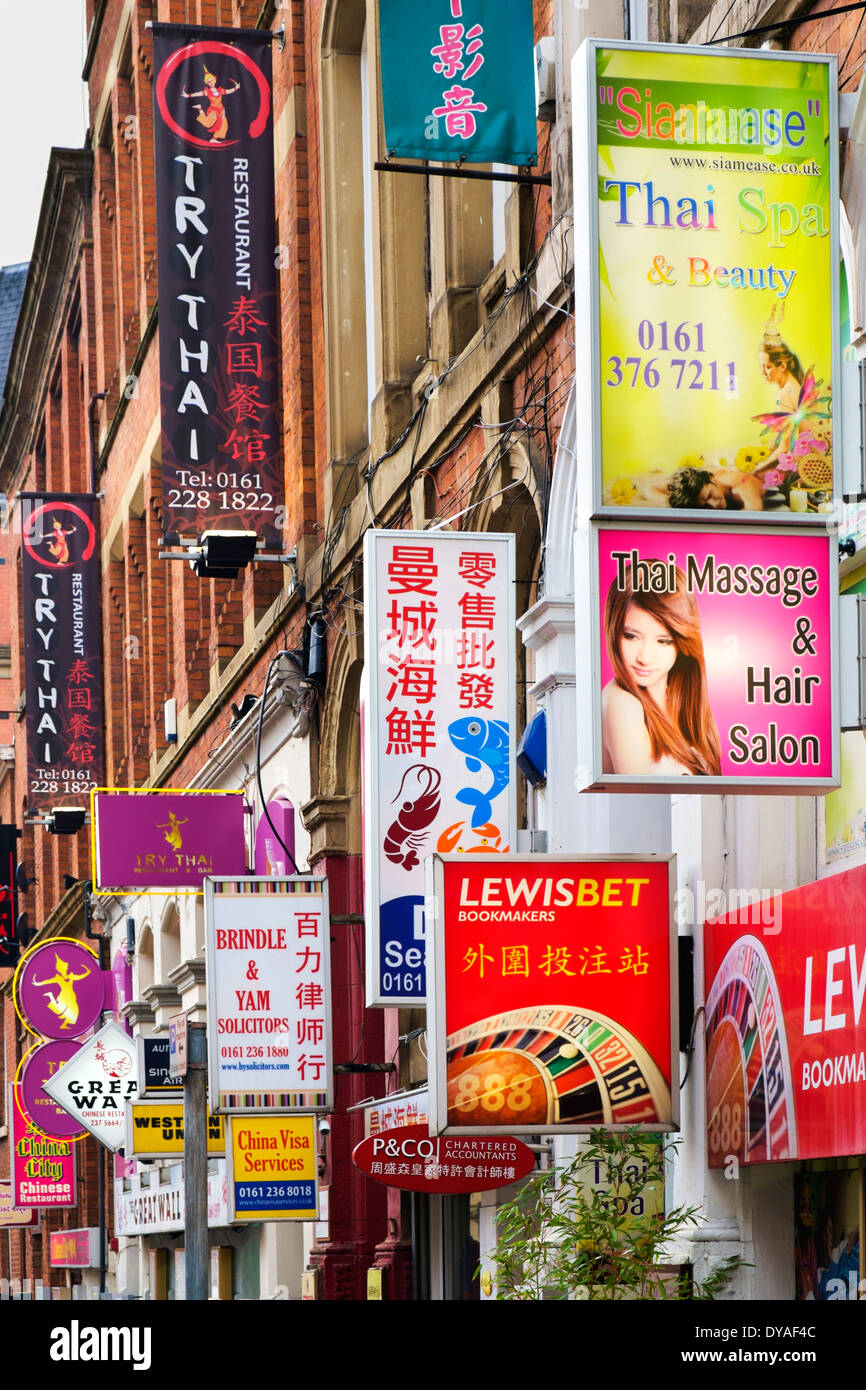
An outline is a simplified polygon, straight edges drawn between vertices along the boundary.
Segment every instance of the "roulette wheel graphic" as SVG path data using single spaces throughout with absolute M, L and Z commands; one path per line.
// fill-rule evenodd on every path
M 707 1071 L 707 1116 L 709 1167 L 723 1167 L 728 1156 L 735 1155 L 740 1162 L 762 1162 L 797 1158 L 797 1137 L 793 1086 L 784 1020 L 772 965 L 759 939 L 744 935 L 732 945 L 719 966 L 708 995 L 706 1007 Z
M 480 1020 L 447 1037 L 447 1128 L 531 1133 L 552 1126 L 580 1129 L 601 1125 L 656 1123 L 661 1127 L 672 1127 L 671 1091 L 662 1073 L 645 1048 L 619 1024 L 595 1011 L 564 1006 L 519 1008 Z

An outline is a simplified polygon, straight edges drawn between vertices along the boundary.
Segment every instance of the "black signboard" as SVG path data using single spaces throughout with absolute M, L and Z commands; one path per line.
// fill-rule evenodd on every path
M 27 804 L 29 811 L 60 805 L 87 806 L 90 790 L 103 784 L 104 745 L 103 724 L 102 651 L 99 599 L 99 560 L 96 523 L 97 500 L 93 495 L 21 493 L 23 609 L 27 726 L 28 777 Z
M 142 1098 L 170 1096 L 183 1097 L 183 1085 L 171 1080 L 169 1074 L 169 1060 L 170 1042 L 168 1033 L 161 1035 L 139 1036 L 139 1093 Z
M 269 548 L 281 546 L 284 490 L 279 418 L 279 372 L 270 32 L 154 24 L 156 166 L 164 531 L 168 543 L 195 539 L 208 530 L 244 530 L 256 533 Z

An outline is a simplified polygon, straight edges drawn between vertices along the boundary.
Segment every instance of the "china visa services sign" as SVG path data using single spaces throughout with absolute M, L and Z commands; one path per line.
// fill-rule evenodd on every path
M 516 835 L 514 537 L 506 534 L 370 531 L 365 535 L 365 687 L 362 730 L 368 1005 L 410 1005 L 424 1002 L 427 990 L 423 860 L 430 853 L 500 854 L 514 847 Z

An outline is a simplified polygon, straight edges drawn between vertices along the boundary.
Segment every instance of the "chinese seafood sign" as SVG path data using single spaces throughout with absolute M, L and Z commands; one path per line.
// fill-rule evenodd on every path
M 537 139 L 534 79 L 532 0 L 433 0 L 422 6 L 408 6 L 400 0 L 379 0 L 382 91 L 386 145 L 388 156 L 477 163 L 498 162 L 517 166 L 536 164 Z
M 274 241 L 275 216 L 270 32 L 153 25 L 162 442 L 162 475 L 166 541 L 190 540 L 211 529 L 254 531 L 270 547 L 280 546 L 284 487 L 280 444 L 277 298 Z
M 426 996 L 426 967 L 423 859 L 433 852 L 501 854 L 514 847 L 516 834 L 515 739 L 514 541 L 512 536 L 475 533 L 368 531 L 365 538 L 365 664 L 368 689 L 363 716 L 365 873 L 368 1004 L 422 1004 Z
M 60 804 L 85 806 L 90 790 L 103 780 L 104 739 L 103 734 L 102 651 L 99 599 L 99 562 L 96 525 L 97 498 L 90 495 L 21 493 L 23 618 L 27 707 L 28 809 L 32 811 Z
M 592 217 L 578 254 L 585 271 L 584 326 L 588 341 L 599 344 L 586 380 L 584 447 L 591 470 L 593 507 L 816 513 L 830 509 L 833 486 L 833 381 L 838 378 L 838 216 L 835 57 L 617 44 L 589 40 L 584 48 L 582 103 L 586 128 L 575 135 L 576 187 L 586 188 Z
M 838 785 L 838 721 L 834 716 L 836 541 L 824 530 L 684 524 L 665 527 L 650 522 L 623 528 L 604 522 L 594 528 L 592 628 L 592 673 L 578 673 L 577 709 L 593 706 L 593 728 L 584 720 L 579 734 L 579 757 L 592 767 L 591 784 L 595 790 L 718 792 L 773 789 L 806 792 Z M 592 738 L 591 756 L 580 744 Z
M 866 1144 L 866 1018 L 862 1017 L 866 979 L 866 929 L 859 906 L 866 887 L 866 868 L 859 867 L 778 895 L 770 901 L 745 907 L 704 925 L 704 950 L 706 995 L 707 1138 L 709 1167 L 726 1167 L 733 1156 L 739 1164 L 830 1158 L 862 1153 Z
M 654 1132 L 678 1128 L 678 1084 L 671 1085 L 676 1057 L 676 932 L 672 908 L 676 873 L 674 858 L 527 856 L 473 859 L 433 856 L 427 861 L 428 915 L 431 957 L 428 1015 L 431 1133 L 555 1133 L 640 1127 Z
M 240 879 L 205 879 L 205 919 L 207 972 L 209 1093 L 212 1114 L 289 1113 L 331 1109 L 333 1091 L 333 1067 L 331 1047 L 330 928 L 326 879 L 314 876 L 279 878 L 269 876 Z

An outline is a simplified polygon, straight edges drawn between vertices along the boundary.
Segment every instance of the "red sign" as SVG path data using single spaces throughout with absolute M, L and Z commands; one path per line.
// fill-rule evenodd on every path
M 860 907 L 866 888 L 866 868 L 858 868 L 754 904 L 705 925 L 708 1165 L 724 1168 L 732 1159 L 744 1163 L 857 1155 L 866 1149 L 866 1017 L 861 1019 L 866 991 L 866 927 Z
M 430 1125 L 440 1133 L 583 1132 L 597 1126 L 676 1129 L 678 1088 L 670 1085 L 675 1054 L 673 985 L 676 942 L 672 910 L 674 866 L 672 858 L 515 856 L 434 857 L 428 860 L 427 914 L 434 958 L 428 1014 L 433 1050 Z
M 52 1268 L 86 1268 L 96 1264 L 98 1260 L 94 1257 L 98 1248 L 99 1228 L 84 1228 L 73 1230 L 63 1230 L 50 1232 L 50 1263 Z
M 353 1162 L 367 1176 L 388 1186 L 435 1195 L 467 1193 L 498 1188 L 524 1178 L 532 1171 L 535 1161 L 533 1152 L 521 1141 L 506 1135 L 489 1138 L 462 1136 L 430 1137 L 427 1125 L 412 1125 L 369 1136 L 353 1150 Z

